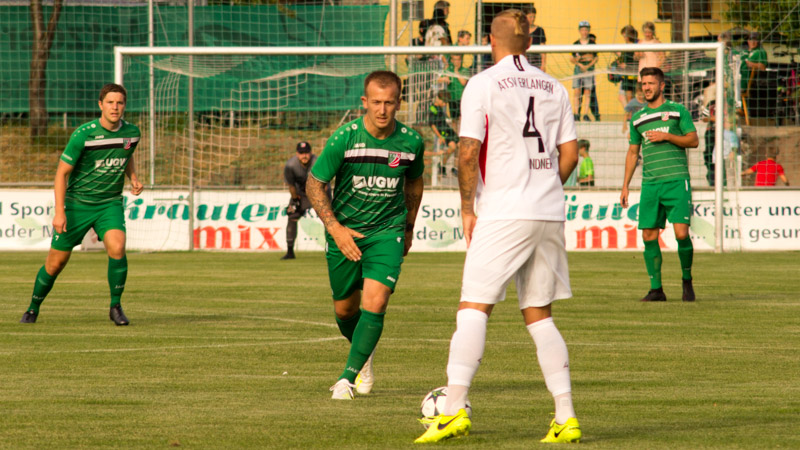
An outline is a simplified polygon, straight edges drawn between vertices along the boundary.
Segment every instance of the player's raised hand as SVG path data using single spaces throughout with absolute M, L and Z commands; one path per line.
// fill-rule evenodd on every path
M 340 225 L 333 226 L 328 230 L 342 253 L 348 260 L 355 261 L 359 261 L 362 253 L 354 241 L 354 238 L 363 238 L 364 235 L 354 230 L 339 224 Z

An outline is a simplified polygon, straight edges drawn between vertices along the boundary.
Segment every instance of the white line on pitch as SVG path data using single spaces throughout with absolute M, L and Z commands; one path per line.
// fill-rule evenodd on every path
M 249 318 L 265 320 L 270 320 L 284 322 L 319 326 L 333 328 L 339 328 L 335 323 L 325 323 L 310 321 L 292 319 L 276 317 L 252 315 L 243 316 L 214 313 L 208 313 L 204 314 L 200 313 L 188 313 L 169 311 L 136 310 L 139 312 L 143 312 L 156 315 L 163 314 L 186 316 L 202 316 L 213 317 L 218 316 L 236 318 Z
M 216 348 L 248 347 L 253 346 L 260 346 L 267 347 L 275 345 L 316 343 L 344 339 L 341 336 L 333 337 L 289 341 L 240 343 L 222 344 L 192 345 L 178 346 L 147 347 L 127 348 L 94 349 L 74 350 L 61 350 L 37 351 L 36 354 L 52 354 L 83 353 L 111 353 L 126 352 L 149 351 L 147 352 L 170 350 L 182 350 L 207 348 L 211 349 Z

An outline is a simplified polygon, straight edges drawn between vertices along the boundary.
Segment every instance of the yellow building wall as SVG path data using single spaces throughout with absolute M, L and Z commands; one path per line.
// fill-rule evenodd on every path
M 537 10 L 536 24 L 545 30 L 548 45 L 569 45 L 579 38 L 578 23 L 583 20 L 590 20 L 592 33 L 596 35 L 598 44 L 624 44 L 619 30 L 630 23 L 641 33 L 642 23 L 649 21 L 655 22 L 657 37 L 664 43 L 671 42 L 671 21 L 657 21 L 658 6 L 656 0 L 619 0 L 601 1 L 579 0 L 541 0 L 534 2 Z M 476 13 L 477 3 L 471 0 L 450 0 L 450 12 L 447 18 L 454 41 L 459 30 L 464 29 L 473 33 L 473 45 L 476 38 Z M 619 85 L 610 83 L 605 75 L 596 75 L 596 81 L 600 111 L 605 120 L 621 119 L 623 112 L 618 97 Z M 713 1 L 712 6 L 712 19 L 690 22 L 690 36 L 706 35 L 710 32 L 715 35 L 731 27 L 721 22 L 721 1 Z M 573 67 L 564 55 L 550 55 L 547 67 L 547 72 L 559 79 L 571 76 Z M 398 45 L 405 46 L 410 44 L 412 38 L 418 35 L 418 20 L 411 25 L 402 20 L 400 4 L 398 0 Z M 598 71 L 606 69 L 613 58 L 608 54 L 602 54 L 596 67 Z M 435 0 L 425 0 L 424 18 L 431 18 Z M 404 58 L 398 58 L 398 71 L 402 73 L 405 69 Z M 387 17 L 385 43 L 389 45 L 389 17 Z M 572 93 L 571 79 L 561 81 Z M 532 3 L 508 1 L 501 3 L 516 3 L 521 7 Z M 464 61 L 470 63 L 470 57 Z

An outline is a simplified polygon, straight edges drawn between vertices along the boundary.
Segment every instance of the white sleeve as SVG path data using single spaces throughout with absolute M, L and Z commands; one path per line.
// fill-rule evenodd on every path
M 576 132 L 572 107 L 569 100 L 569 95 L 563 85 L 558 85 L 561 89 L 561 119 L 559 123 L 559 128 L 556 143 L 557 146 L 570 141 L 577 139 L 577 133 Z
M 463 92 L 461 100 L 461 114 L 460 131 L 459 136 L 476 139 L 483 142 L 486 136 L 487 118 L 487 100 L 488 87 L 485 81 L 487 77 L 475 76 L 469 80 Z
M 443 46 L 442 40 L 445 36 L 445 31 L 442 26 L 437 24 L 430 27 L 426 33 L 425 38 L 425 46 Z

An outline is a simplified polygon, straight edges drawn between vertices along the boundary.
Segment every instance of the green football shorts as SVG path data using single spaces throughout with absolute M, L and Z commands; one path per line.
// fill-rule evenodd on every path
M 638 229 L 664 229 L 667 219 L 670 223 L 690 224 L 692 205 L 691 185 L 688 180 L 675 180 L 662 183 L 643 184 L 640 197 Z
M 404 234 L 388 233 L 357 239 L 355 241 L 362 253 L 360 261 L 350 261 L 341 253 L 332 237 L 326 233 L 327 246 L 326 255 L 330 283 L 334 300 L 340 300 L 348 298 L 356 289 L 363 289 L 363 279 L 367 278 L 375 280 L 389 287 L 393 292 L 399 276 L 403 260 L 404 244 Z
M 66 229 L 64 233 L 54 233 L 51 242 L 51 247 L 57 250 L 70 251 L 76 246 L 80 244 L 88 231 L 93 228 L 101 241 L 108 230 L 117 229 L 126 232 L 122 199 L 96 205 L 65 201 Z

